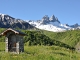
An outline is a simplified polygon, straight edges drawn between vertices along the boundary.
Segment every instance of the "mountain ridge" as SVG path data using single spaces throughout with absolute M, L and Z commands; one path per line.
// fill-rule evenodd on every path
M 64 24 L 60 24 L 62 23 L 58 20 L 58 18 L 53 15 L 50 17 L 48 17 L 48 15 L 43 16 L 41 20 L 34 21 L 30 20 L 28 21 L 20 19 L 15 19 L 17 18 L 11 17 L 12 16 L 5 14 L 1 14 L 0 12 L 0 28 L 14 28 L 27 29 L 36 28 L 49 31 L 58 32 L 62 32 L 67 30 L 71 30 L 80 29 L 80 25 L 77 24 L 77 23 L 73 25 Z
M 4 14 L 0 14 L 0 27 L 3 28 L 16 28 L 25 29 L 36 28 L 23 20 L 14 18 L 8 15 Z
M 57 17 L 56 18 L 53 14 L 49 19 L 48 15 L 44 15 L 46 16 L 43 16 L 41 20 L 37 21 L 28 21 L 28 23 L 29 23 L 37 28 L 44 30 L 46 30 L 56 32 L 62 32 L 67 30 L 71 30 L 80 29 L 80 25 L 76 24 L 72 25 L 65 24 L 61 24 Z

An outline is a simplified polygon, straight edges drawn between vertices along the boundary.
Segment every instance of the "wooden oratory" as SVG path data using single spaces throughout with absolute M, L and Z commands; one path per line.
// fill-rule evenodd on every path
M 25 34 L 17 30 L 15 30 L 10 28 L 6 30 L 2 33 L 0 34 L 6 37 L 5 40 L 6 45 L 5 50 L 7 52 L 11 52 L 19 54 L 20 52 L 24 52 L 24 46 L 23 37 Z

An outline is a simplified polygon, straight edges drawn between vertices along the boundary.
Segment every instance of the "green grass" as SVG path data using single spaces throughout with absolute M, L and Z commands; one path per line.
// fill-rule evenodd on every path
M 43 34 L 44 34 L 52 39 L 54 39 L 64 43 L 69 45 L 73 47 L 75 47 L 75 46 L 79 41 L 80 43 L 80 30 L 75 30 L 71 31 L 61 32 L 55 33 L 57 32 L 44 31 L 43 30 Z
M 74 51 L 72 53 L 72 51 L 65 48 L 64 48 L 57 46 L 29 46 L 25 45 L 24 48 L 24 52 L 19 54 L 6 53 L 4 50 L 6 49 L 4 49 L 5 47 L 5 43 L 4 42 L 0 42 L 0 47 L 3 47 L 1 48 L 0 49 L 0 60 L 80 60 L 80 53 L 78 53 Z
M 5 49 L 5 43 L 4 42 L 0 42 L 0 51 L 4 51 Z
M 3 42 L 0 42 L 0 60 L 80 60 L 80 53 L 78 53 L 78 52 L 67 49 L 65 47 L 53 46 L 42 46 L 44 45 L 38 46 L 39 45 L 33 46 L 28 46 L 25 42 L 24 51 L 25 52 L 18 54 L 6 53 L 5 50 L 5 43 L 3 41 L 4 41 L 4 37 L 2 37 L 1 39 L 0 37 L 0 41 L 1 41 Z M 56 40 L 64 43 L 74 47 L 75 45 L 76 47 L 76 44 L 80 42 L 80 30 L 75 30 L 73 31 L 59 32 L 58 33 L 45 31 L 40 31 L 41 33 L 46 35 L 47 36 L 52 39 L 55 39 Z M 0 29 L 0 33 L 1 32 L 5 29 Z
M 76 46 L 79 41 L 80 43 L 80 30 L 74 30 L 63 32 L 57 32 L 43 31 L 41 30 L 37 32 L 35 30 L 36 33 L 35 33 L 33 32 L 35 31 L 31 31 L 34 33 L 33 35 L 37 35 L 35 34 L 37 33 L 43 34 L 44 34 L 50 38 L 50 39 L 59 41 L 64 43 L 72 47 L 75 47 Z M 5 30 L 4 28 L 0 28 L 0 33 Z M 2 41 L 3 42 L 4 41 L 4 37 L 3 37 L 1 38 L 0 39 L 0 43 Z M 23 31 L 24 33 L 28 30 L 20 30 Z M 41 37 L 42 36 L 37 37 L 39 36 L 36 36 L 37 38 Z M 35 36 L 34 38 L 32 37 L 31 39 L 35 39 Z M 40 39 L 36 40 L 38 41 Z M 27 35 L 26 37 L 28 37 Z M 25 38 L 25 40 L 26 40 L 26 39 Z M 29 40 L 29 39 L 28 38 L 28 40 Z

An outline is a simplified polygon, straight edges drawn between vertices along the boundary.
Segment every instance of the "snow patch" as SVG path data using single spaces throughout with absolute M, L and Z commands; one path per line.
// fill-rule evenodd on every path
M 28 23 L 36 27 L 37 28 L 44 30 L 56 32 L 60 32 L 65 31 L 71 28 L 71 27 L 65 25 L 58 22 L 50 22 L 46 24 L 42 24 L 38 22 L 32 21 L 28 22 Z

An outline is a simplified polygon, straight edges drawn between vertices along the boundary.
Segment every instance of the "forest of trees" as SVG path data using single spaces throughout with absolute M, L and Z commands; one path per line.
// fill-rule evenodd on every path
M 76 49 L 73 47 L 69 46 L 69 45 L 62 42 L 58 41 L 54 39 L 50 39 L 50 38 L 39 31 L 25 31 L 26 36 L 24 38 L 24 43 L 28 42 L 30 46 L 33 45 L 48 45 L 49 46 L 54 45 L 67 48 L 70 49 Z
M 23 40 L 24 40 L 24 43 L 28 43 L 29 46 L 32 46 L 32 45 L 45 45 L 45 46 L 48 45 L 48 46 L 57 45 L 57 46 L 65 47 L 65 48 L 69 48 L 69 49 L 75 49 L 75 48 L 67 44 L 60 41 L 59 41 L 60 38 L 64 38 L 64 36 L 67 36 L 63 34 L 66 34 L 66 33 L 56 33 L 55 34 L 53 33 L 53 34 L 49 32 L 48 35 L 47 34 L 45 35 L 45 32 L 43 33 L 41 31 L 20 30 L 23 31 L 26 35 L 25 35 Z M 0 42 L 5 42 L 5 37 L 4 36 L 0 36 Z M 0 33 L 3 32 L 5 29 L 0 29 Z M 54 37 L 53 39 L 50 38 L 51 36 Z M 55 37 L 57 37 L 58 40 L 55 39 Z M 50 36 L 48 36 L 49 34 Z M 59 34 L 57 35 L 57 34 Z M 50 34 L 51 34 L 51 35 Z M 56 35 L 56 36 L 55 35 Z M 63 36 L 64 35 L 64 36 Z M 79 39 L 78 40 L 79 40 Z

